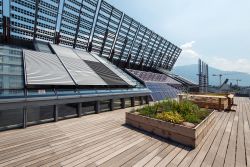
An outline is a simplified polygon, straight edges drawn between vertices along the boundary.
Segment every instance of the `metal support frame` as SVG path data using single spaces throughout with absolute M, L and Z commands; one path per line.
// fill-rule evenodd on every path
M 140 44 L 137 52 L 133 61 L 133 67 L 135 67 L 136 63 L 137 60 L 140 54 L 142 48 L 142 44 Z
M 7 43 L 9 42 L 11 38 L 10 33 L 10 19 L 9 18 L 4 16 L 3 19 L 3 40 L 6 44 Z
M 142 65 L 152 68 L 156 68 L 163 63 L 159 63 L 164 61 L 162 67 L 164 68 L 171 69 L 176 62 L 182 50 L 171 44 L 166 45 L 168 41 L 162 37 L 142 25 L 122 12 L 103 0 L 82 0 L 76 1 L 68 0 L 61 0 L 60 3 L 56 2 L 53 2 L 52 6 L 47 7 L 39 0 L 32 2 L 30 1 L 35 8 L 34 15 L 34 29 L 31 30 L 12 25 L 8 25 L 5 18 L 3 23 L 4 37 L 5 41 L 9 40 L 7 28 L 9 28 L 9 32 L 22 31 L 20 34 L 29 34 L 27 38 L 35 40 L 37 38 L 52 41 L 56 44 L 60 43 L 70 45 L 74 48 L 78 47 L 82 49 L 88 49 L 89 53 L 91 51 L 98 52 L 100 56 L 108 56 L 112 62 L 113 61 L 112 54 L 119 54 L 119 58 L 116 62 L 123 65 L 128 62 L 129 58 L 135 69 L 141 62 L 146 63 Z M 40 17 L 39 10 L 48 10 L 48 12 L 52 14 L 53 20 L 52 19 L 53 24 L 49 30 L 51 29 L 53 34 L 45 35 L 47 34 L 41 34 L 39 17 Z M 74 20 L 71 24 L 70 20 L 71 14 L 68 15 L 66 9 L 78 12 L 74 14 L 71 13 Z M 70 33 L 72 27 L 75 28 L 75 33 L 71 34 Z M 45 20 L 45 26 L 49 26 L 49 22 Z M 10 13 L 13 14 L 14 9 L 10 8 Z M 70 5 L 70 3 L 77 4 L 77 7 Z M 166 53 L 168 54 L 162 54 L 167 46 Z M 67 26 L 68 22 L 70 24 L 68 29 Z M 62 32 L 62 28 L 67 29 Z M 122 43 L 121 39 L 126 39 Z M 176 47 L 174 52 L 172 47 Z M 67 24 L 63 24 L 66 20 Z M 87 25 L 85 27 L 85 20 Z M 53 33 L 55 27 L 55 33 Z M 120 49 L 114 49 L 118 47 Z M 121 49 L 121 44 L 123 45 Z
M 141 96 L 139 97 L 140 101 L 140 105 L 143 105 L 143 96 Z
M 167 62 L 166 62 L 164 67 L 167 69 L 171 68 L 169 64 L 171 60 L 172 60 L 174 55 L 177 48 L 176 45 L 170 57 Z
M 80 117 L 83 115 L 82 110 L 82 103 L 77 103 L 77 116 Z
M 102 44 L 99 54 L 100 58 L 102 56 L 105 45 L 107 39 L 108 33 L 108 27 L 105 32 Z
M 131 107 L 135 107 L 135 97 L 131 97 Z
M 122 12 L 106 2 L 107 1 L 102 0 L 100 6 L 96 20 L 96 23 L 94 29 L 92 38 L 93 48 L 92 50 L 97 53 L 103 57 L 109 57 L 113 48 L 117 35 L 123 14 L 123 12 Z M 105 31 L 108 30 L 107 40 L 103 43 L 104 42 L 100 42 L 100 40 L 104 40 L 102 38 L 103 31 Z M 111 33 L 111 35 L 108 34 Z
M 149 104 L 149 96 L 145 96 L 146 104 Z
M 114 109 L 114 99 L 110 99 L 110 111 L 113 111 Z
M 158 52 L 160 46 L 163 39 L 163 38 L 159 36 L 157 36 L 161 38 L 160 39 L 158 46 L 157 44 L 157 48 L 156 48 L 152 58 L 151 57 L 150 63 L 151 61 L 150 68 L 152 68 L 152 66 L 153 68 L 155 57 L 156 59 L 157 53 L 162 53 L 160 52 L 162 51 Z M 159 56 L 161 54 L 157 55 Z M 149 63 L 148 62 L 148 64 L 149 64 Z
M 120 65 L 122 58 L 122 57 L 124 53 L 124 51 L 126 47 L 128 41 L 127 37 L 126 37 L 123 43 L 123 44 L 120 54 L 118 62 L 118 67 Z
M 78 34 L 80 25 L 81 13 L 82 15 L 81 11 L 82 13 L 83 4 L 83 0 L 82 0 L 79 14 L 77 21 L 77 24 L 75 36 L 73 46 L 74 49 L 76 46 Z M 86 47 L 87 49 L 87 46 Z
M 125 98 L 121 98 L 121 108 L 124 109 L 125 109 L 126 105 L 125 107 Z
M 144 57 L 143 57 L 145 52 L 147 49 L 149 43 L 152 35 L 153 33 L 150 29 L 150 34 L 147 42 L 143 50 L 142 55 L 142 59 L 140 60 L 143 60 L 143 61 L 141 61 L 142 63 L 141 65 L 140 63 L 140 67 L 142 65 L 143 67 L 144 59 Z
M 162 61 L 163 58 L 166 53 L 167 49 L 166 47 L 166 49 L 164 53 L 163 54 L 164 47 L 164 45 L 165 47 L 168 42 L 166 39 L 165 41 L 160 52 L 158 59 L 156 61 L 155 66 L 157 67 L 160 61 Z M 168 43 L 168 45 L 167 48 L 169 45 Z M 164 40 L 164 39 L 163 38 L 163 40 Z
M 109 60 L 112 64 L 113 63 L 115 52 L 115 48 L 113 48 L 110 55 Z
M 168 50 L 171 45 L 171 43 L 169 42 L 166 49 L 164 53 L 160 59 L 158 59 L 158 63 L 157 64 L 161 63 L 160 64 L 159 67 L 162 67 L 163 63 L 162 62 L 165 56 L 167 56 L 168 58 L 169 54 L 167 55 Z
M 38 8 L 40 1 L 41 0 L 36 0 L 35 5 L 35 15 L 34 28 L 33 41 L 36 39 L 37 35 L 37 26 L 38 12 Z
M 156 39 L 155 39 L 150 52 L 149 56 L 147 58 L 146 64 L 144 65 L 148 66 L 150 61 L 150 57 L 151 59 L 152 60 L 151 56 L 152 57 L 154 57 L 156 50 L 157 49 L 154 49 L 158 36 L 159 37 L 156 33 Z M 159 45 L 158 44 L 158 46 L 159 46 Z
M 58 105 L 54 105 L 54 122 L 57 122 L 58 120 Z
M 27 121 L 28 123 L 27 117 L 28 113 L 27 115 L 27 109 L 25 107 L 23 110 L 23 128 L 26 128 L 27 126 Z
M 126 62 L 125 68 L 130 68 L 130 62 L 132 55 L 130 53 Z
M 138 49 L 136 56 L 133 61 L 134 66 L 135 66 L 138 58 L 142 49 L 143 45 L 142 46 L 142 42 L 144 39 L 147 31 L 147 27 L 146 29 L 145 27 L 140 25 L 140 30 L 138 30 L 137 37 L 139 33 L 141 29 L 141 28 L 145 28 L 145 32 L 144 30 L 143 35 L 140 41 L 138 42 L 140 43 Z
M 95 114 L 101 113 L 100 112 L 100 101 L 96 101 L 95 105 L 94 109 L 95 107 Z

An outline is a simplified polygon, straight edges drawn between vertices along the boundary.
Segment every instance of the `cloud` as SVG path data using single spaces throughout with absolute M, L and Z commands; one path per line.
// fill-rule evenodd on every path
M 228 71 L 236 71 L 248 73 L 250 74 L 250 60 L 248 59 L 242 58 L 232 59 L 228 59 L 221 57 L 213 57 L 209 59 L 207 59 L 208 64 L 213 67 L 223 70 Z
M 193 45 L 197 42 L 193 41 L 191 41 L 186 43 L 182 45 L 181 46 L 182 52 L 177 62 L 177 65 L 184 65 L 193 64 L 197 64 L 198 59 L 201 57 L 200 54 L 199 54 L 194 50 Z
M 221 70 L 228 71 L 235 71 L 249 73 L 250 75 L 250 60 L 245 58 L 240 57 L 236 58 L 226 58 L 219 56 L 208 56 L 202 55 L 195 51 L 194 47 L 195 41 L 191 41 L 181 45 L 182 52 L 180 56 L 177 61 L 176 65 L 179 66 L 194 64 L 196 64 L 198 63 L 198 59 L 200 58 L 204 61 L 210 66 Z

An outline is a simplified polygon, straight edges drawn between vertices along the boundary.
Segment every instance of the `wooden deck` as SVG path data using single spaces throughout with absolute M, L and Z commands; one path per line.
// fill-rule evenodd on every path
M 224 166 L 234 166 L 238 167 L 245 166 L 250 166 L 250 100 L 247 98 L 236 98 L 235 103 L 237 103 L 236 112 L 217 112 L 217 118 L 216 123 L 210 130 L 199 146 L 193 150 L 178 144 L 162 140 L 158 138 L 124 126 L 125 116 L 125 110 L 121 110 L 93 115 L 52 123 L 34 126 L 26 129 L 21 129 L 3 132 L 0 133 L 0 166 L 91 166 L 101 166 L 105 167 L 116 166 L 145 166 L 149 167 L 156 166 L 193 166 L 213 166 L 217 167 Z

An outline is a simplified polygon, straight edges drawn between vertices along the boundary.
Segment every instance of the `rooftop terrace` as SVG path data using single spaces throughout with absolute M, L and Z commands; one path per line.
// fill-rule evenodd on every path
M 238 104 L 235 108 L 237 112 L 216 112 L 217 119 L 215 123 L 201 143 L 197 148 L 192 150 L 184 146 L 168 141 L 163 140 L 157 137 L 131 128 L 124 125 L 126 109 L 103 113 L 96 115 L 91 115 L 59 122 L 34 126 L 24 129 L 13 130 L 0 133 L 0 166 L 97 166 L 150 166 L 217 166 L 250 166 L 250 100 L 247 98 L 236 98 L 234 103 Z

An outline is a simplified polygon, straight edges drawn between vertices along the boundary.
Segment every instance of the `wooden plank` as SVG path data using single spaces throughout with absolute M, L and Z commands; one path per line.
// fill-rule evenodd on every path
M 231 114 L 231 117 L 228 123 L 224 134 L 221 140 L 222 140 L 217 152 L 216 156 L 215 157 L 215 161 L 214 159 L 213 165 L 214 167 L 223 166 L 224 164 L 225 159 L 226 155 L 227 148 L 229 141 L 232 128 L 235 115 L 235 112 Z
M 122 142 L 121 139 L 127 140 L 126 139 L 127 137 L 131 138 L 131 136 L 134 136 L 132 132 L 120 131 L 122 132 L 115 133 L 105 137 L 92 141 L 92 140 L 84 142 L 86 143 L 81 146 L 77 146 L 69 149 L 64 149 L 63 151 L 59 152 L 54 156 L 49 158 L 50 159 L 45 159 L 34 164 L 34 166 L 39 166 L 43 165 L 47 166 L 48 164 L 51 166 L 61 162 L 69 160 L 77 156 L 79 157 L 84 155 L 80 153 L 87 151 L 86 152 L 91 150 L 94 151 L 96 150 L 95 147 L 98 150 L 106 147 L 110 145 L 115 144 L 118 142 Z M 98 147 L 101 145 L 103 145 L 103 147 Z
M 156 165 L 165 157 L 175 148 L 175 146 L 171 144 L 172 145 L 170 145 L 166 148 L 160 153 L 156 156 L 150 161 L 144 166 L 146 167 L 151 167 Z
M 208 139 L 199 152 L 193 161 L 192 160 L 191 166 L 192 166 L 196 167 L 194 166 L 200 167 L 206 155 L 212 144 L 214 140 L 218 134 L 220 130 L 220 129 L 225 127 L 225 122 L 226 124 L 230 117 L 230 114 L 227 114 L 225 120 L 221 123 L 219 127 L 214 129 L 213 133 L 210 135 Z M 224 114 L 226 114 L 225 112 Z
M 243 110 L 243 119 L 244 133 L 245 149 L 246 153 L 245 151 L 246 155 L 246 163 L 249 167 L 250 165 L 250 126 L 247 114 L 247 112 L 250 112 L 249 109 L 250 111 L 250 105 L 248 103 L 244 103 Z
M 173 159 L 183 150 L 184 146 L 180 145 L 179 145 L 173 150 L 164 158 L 156 165 L 156 167 L 160 167 L 168 165 L 171 161 Z
M 137 150 L 142 148 L 144 146 L 148 145 L 154 141 L 152 140 L 149 139 L 149 140 L 142 142 L 131 148 L 127 150 L 113 158 L 100 165 L 100 167 L 106 167 L 115 166 L 119 166 L 123 164 L 125 162 L 121 161 L 126 158 L 127 160 L 128 158 L 128 156 L 132 154 L 137 151 Z
M 169 167 L 176 167 L 180 164 L 184 157 L 188 154 L 191 149 L 187 147 L 186 147 L 184 148 L 183 148 L 181 152 L 166 166 Z
M 191 164 L 193 160 L 199 152 L 202 147 L 206 142 L 207 140 L 214 131 L 219 128 L 221 124 L 224 120 L 226 115 L 223 114 L 225 113 L 216 113 L 217 115 L 217 119 L 215 124 L 210 130 L 207 135 L 202 141 L 196 148 L 196 149 L 193 150 L 188 153 L 188 154 L 179 165 L 181 167 L 186 167 L 191 165 L 189 164 Z
M 130 141 L 125 142 L 127 143 L 120 144 L 116 146 L 112 145 L 111 147 L 106 150 L 101 150 L 100 152 L 96 152 L 88 156 L 83 159 L 78 160 L 78 164 L 75 166 L 96 166 L 95 162 L 103 158 L 107 157 L 111 154 L 115 152 L 117 154 L 118 151 L 119 153 L 122 149 L 127 148 L 128 145 L 132 147 L 132 145 L 138 144 L 137 141 L 138 140 L 145 141 L 145 138 L 141 138 L 143 136 L 140 136 L 140 138 L 134 138 L 130 139 Z M 72 164 L 67 165 L 70 166 L 72 166 Z M 109 156 L 108 160 L 110 158 Z M 132 143 L 135 142 L 137 143 Z M 74 163 L 75 165 L 75 162 Z
M 45 155 L 43 158 L 42 154 L 39 158 L 35 159 L 32 157 L 29 158 L 31 159 L 26 159 L 22 162 L 23 161 L 19 161 L 15 163 L 13 163 L 13 166 L 17 164 L 21 164 L 26 166 L 34 164 L 33 165 L 33 166 L 37 166 L 38 164 L 40 165 L 44 163 L 45 163 L 47 167 L 47 165 L 52 163 L 53 161 L 50 160 L 54 160 L 56 158 L 63 156 L 65 156 L 66 153 L 68 155 L 67 153 L 73 153 L 69 155 L 75 155 L 74 154 L 73 151 L 77 151 L 79 149 L 74 148 L 71 150 L 64 150 L 66 151 L 59 154 L 58 153 L 57 151 L 56 154 L 54 156 L 48 157 Z M 114 143 L 116 141 L 120 141 L 122 137 L 126 137 L 124 136 L 117 136 L 119 137 L 118 139 L 114 137 L 112 142 Z M 124 134 L 130 136 L 132 135 L 130 134 Z M 93 149 L 92 147 L 88 147 L 89 149 Z M 105 147 L 105 144 L 104 143 L 100 143 L 103 144 Z M 105 142 L 109 143 L 108 140 Z M 80 148 L 80 147 L 81 146 L 77 147 Z
M 227 114 L 231 115 L 229 116 L 229 120 L 228 122 L 224 121 L 223 125 L 222 125 L 217 134 L 213 142 L 202 163 L 202 167 L 207 167 L 212 166 L 214 160 L 219 147 L 222 141 L 224 140 L 226 140 L 222 138 L 224 134 L 224 133 L 226 130 L 227 125 L 233 122 L 232 118 L 233 119 L 231 112 Z M 219 154 L 221 154 L 220 152 Z
M 137 167 L 141 167 L 145 165 L 147 163 L 158 154 L 168 146 L 168 144 L 161 143 L 163 144 L 161 145 L 146 156 L 135 164 L 132 166 Z
M 30 128 L 3 132 L 0 133 L 0 166 L 71 166 L 75 165 L 82 166 L 100 166 L 104 167 L 115 166 L 144 166 L 148 167 L 155 166 L 207 166 L 246 166 L 250 164 L 250 100 L 247 98 L 240 98 L 236 97 L 235 102 L 238 106 L 232 106 L 237 111 L 229 113 L 220 112 L 216 112 L 216 120 L 215 125 L 211 127 L 207 134 L 196 149 L 189 150 L 184 147 L 176 147 L 176 143 L 161 140 L 160 138 L 143 133 L 123 126 L 125 119 L 125 110 L 103 113 L 96 115 L 91 115 L 80 118 L 66 120 L 53 123 L 29 127 Z
M 239 111 L 236 112 L 239 112 L 239 116 L 238 129 L 237 138 L 236 155 L 236 160 L 235 165 L 238 167 L 245 167 L 246 165 L 246 161 L 245 148 L 244 137 L 243 120 L 243 110 L 242 105 L 239 105 Z
M 237 109 L 234 119 L 234 120 L 231 132 L 229 141 L 226 155 L 225 160 L 224 166 L 230 167 L 234 167 L 235 165 L 235 161 L 236 147 L 237 137 L 237 133 L 239 118 L 239 113 L 238 109 Z
M 131 159 L 130 158 L 127 162 L 120 166 L 125 167 L 130 167 L 137 163 L 137 162 L 147 155 L 153 150 L 162 144 L 161 143 L 159 140 L 158 142 L 157 142 L 153 145 L 148 148 L 142 152 L 139 153 L 141 154 L 138 154 Z

